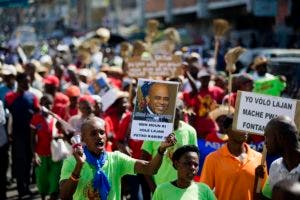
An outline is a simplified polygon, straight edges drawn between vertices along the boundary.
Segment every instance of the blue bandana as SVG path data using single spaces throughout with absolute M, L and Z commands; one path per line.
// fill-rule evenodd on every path
M 86 160 L 88 163 L 96 168 L 96 172 L 94 176 L 93 183 L 94 188 L 97 190 L 100 196 L 101 200 L 106 200 L 111 187 L 108 181 L 108 179 L 104 172 L 103 173 L 102 167 L 104 164 L 107 158 L 107 154 L 108 153 L 104 152 L 98 157 L 96 157 L 93 155 L 91 153 L 87 148 L 85 145 L 84 150 L 84 151 L 86 158 Z

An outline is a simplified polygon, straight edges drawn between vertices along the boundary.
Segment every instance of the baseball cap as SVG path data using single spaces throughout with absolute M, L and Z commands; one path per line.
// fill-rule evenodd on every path
M 80 96 L 80 90 L 78 86 L 73 85 L 69 87 L 68 87 L 65 92 L 65 94 L 69 97 L 76 97 Z
M 84 95 L 79 98 L 79 102 L 87 101 L 88 102 L 92 105 L 94 106 L 96 102 L 94 98 L 90 95 Z
M 44 84 L 53 85 L 56 87 L 60 86 L 59 85 L 59 81 L 60 82 L 58 78 L 54 75 L 50 75 L 46 76 L 43 80 Z

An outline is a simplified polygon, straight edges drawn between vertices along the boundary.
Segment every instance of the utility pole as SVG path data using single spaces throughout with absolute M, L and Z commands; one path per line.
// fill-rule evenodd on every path
M 142 31 L 145 27 L 145 0 L 136 0 L 136 3 L 140 18 L 138 19 L 138 23 Z
M 172 0 L 167 0 L 165 1 L 166 5 L 166 11 L 165 22 L 169 24 L 173 22 L 173 16 L 172 12 L 173 4 Z

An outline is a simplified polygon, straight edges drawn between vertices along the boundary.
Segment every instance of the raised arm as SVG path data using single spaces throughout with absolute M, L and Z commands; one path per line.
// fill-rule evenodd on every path
M 146 181 L 152 193 L 153 192 L 154 192 L 156 188 L 156 183 L 155 185 L 154 177 L 151 175 L 144 175 Z M 147 151 L 143 150 L 142 149 L 141 159 L 143 160 L 150 161 L 152 157 L 151 156 Z
M 80 151 L 75 151 L 73 154 L 76 160 L 76 164 L 74 169 L 69 179 L 62 180 L 60 183 L 60 198 L 63 200 L 73 199 L 73 194 L 75 193 L 80 176 L 80 172 L 85 161 L 85 159 L 82 152 Z
M 174 134 L 173 133 L 169 135 L 164 142 L 162 142 L 155 157 L 150 161 L 141 160 L 137 160 L 134 167 L 136 173 L 138 173 L 148 175 L 153 175 L 157 173 L 160 166 L 161 165 L 163 156 L 167 148 L 172 146 L 176 143 L 176 139 Z

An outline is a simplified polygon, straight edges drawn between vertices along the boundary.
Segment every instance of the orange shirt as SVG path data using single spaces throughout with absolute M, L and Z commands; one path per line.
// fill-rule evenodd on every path
M 260 165 L 261 159 L 261 154 L 253 150 L 246 144 L 245 145 L 247 151 L 247 155 L 243 162 L 242 162 L 237 158 L 230 153 L 226 144 L 218 150 L 210 154 L 206 157 L 202 171 L 200 182 L 206 183 L 211 189 L 215 188 L 215 194 L 218 200 L 249 200 L 253 199 L 253 192 L 255 173 L 255 168 Z M 264 183 L 267 177 L 265 176 L 263 183 Z

